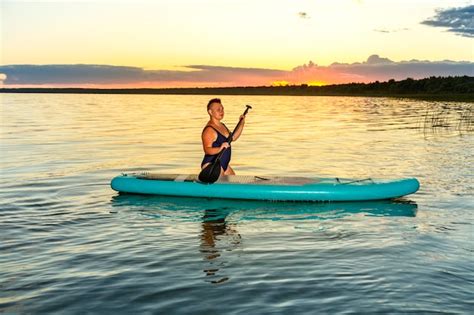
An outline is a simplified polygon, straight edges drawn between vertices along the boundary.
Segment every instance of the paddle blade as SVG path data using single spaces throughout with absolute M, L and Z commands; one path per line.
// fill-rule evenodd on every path
M 221 171 L 221 164 L 219 159 L 205 167 L 200 173 L 198 177 L 199 181 L 203 182 L 204 183 L 213 183 L 217 181 L 220 175 Z

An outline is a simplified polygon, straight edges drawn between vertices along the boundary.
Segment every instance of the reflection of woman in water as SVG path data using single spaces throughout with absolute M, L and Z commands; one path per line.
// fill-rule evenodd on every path
M 221 255 L 217 244 L 218 240 L 222 240 L 224 238 L 231 241 L 228 242 L 232 247 L 239 246 L 241 238 L 237 231 L 232 228 L 227 224 L 226 219 L 227 213 L 222 209 L 210 209 L 205 211 L 202 221 L 201 248 L 201 252 L 205 255 L 205 259 L 212 265 L 219 263 L 218 259 Z M 224 265 L 226 261 L 220 261 L 220 265 L 205 269 L 206 276 L 215 276 L 219 269 L 218 267 Z M 209 282 L 217 284 L 228 280 L 228 277 L 223 277 L 217 280 L 212 280 Z M 232 248 L 226 248 L 226 250 L 230 250 Z

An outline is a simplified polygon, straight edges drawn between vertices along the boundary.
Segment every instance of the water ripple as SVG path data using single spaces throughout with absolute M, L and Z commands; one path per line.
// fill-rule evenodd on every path
M 223 97 L 228 127 L 234 126 L 246 103 L 254 104 L 241 139 L 234 143 L 232 164 L 239 174 L 356 177 L 417 177 L 422 184 L 420 192 L 407 199 L 379 202 L 343 203 L 282 203 L 118 195 L 108 187 L 111 177 L 125 171 L 151 171 L 171 173 L 197 173 L 202 158 L 200 134 L 206 119 L 205 105 L 210 96 L 131 95 L 21 95 L 2 95 L 2 127 L 0 131 L 2 154 L 0 195 L 0 313 L 69 314 L 98 313 L 227 314 L 401 313 L 467 314 L 472 310 L 473 272 L 472 173 L 473 143 L 467 115 L 473 104 L 428 102 L 382 98 L 231 96 Z M 449 122 L 450 126 L 425 126 L 427 122 Z M 456 119 L 463 119 L 461 129 L 456 129 Z M 427 116 L 427 108 L 436 115 Z

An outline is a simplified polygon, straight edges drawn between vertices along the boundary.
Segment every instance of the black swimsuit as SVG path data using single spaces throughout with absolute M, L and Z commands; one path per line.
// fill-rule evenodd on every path
M 220 159 L 222 168 L 226 171 L 230 162 L 231 156 L 231 147 L 228 147 L 223 153 Z M 212 147 L 219 147 L 225 142 L 227 142 L 227 137 L 226 137 L 222 134 L 215 128 L 211 126 L 207 126 L 203 129 L 203 133 L 205 129 L 209 127 L 213 129 L 217 132 L 217 139 L 213 142 Z M 201 164 L 201 168 L 204 164 L 208 163 L 213 162 L 216 158 L 218 154 L 212 155 L 205 154 L 205 155 Z M 224 126 L 228 131 L 230 135 L 230 133 L 229 129 L 223 124 Z

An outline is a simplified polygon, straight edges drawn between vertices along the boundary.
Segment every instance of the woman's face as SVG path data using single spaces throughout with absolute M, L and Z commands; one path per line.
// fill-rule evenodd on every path
M 212 103 L 208 112 L 209 112 L 210 116 L 215 118 L 219 120 L 223 119 L 224 115 L 224 108 L 222 104 L 218 103 Z

